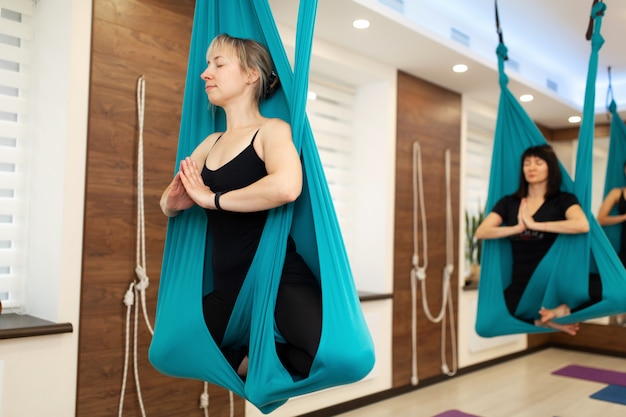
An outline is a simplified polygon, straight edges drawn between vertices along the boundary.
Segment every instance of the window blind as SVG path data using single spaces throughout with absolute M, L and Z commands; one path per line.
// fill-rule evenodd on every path
M 351 193 L 353 152 L 353 119 L 355 92 L 350 87 L 337 82 L 318 79 L 313 74 L 309 82 L 309 99 L 307 103 L 307 113 L 330 191 L 346 246 L 350 245 L 348 237 L 351 233 L 353 214 L 351 216 L 353 200 Z
M 0 0 L 0 299 L 5 307 L 18 307 L 22 304 L 21 296 L 23 287 L 25 254 L 26 184 L 25 178 L 27 134 L 29 75 L 33 29 L 32 18 L 34 5 L 32 0 Z
M 467 131 L 465 171 L 465 182 L 464 186 L 465 194 L 465 208 L 471 215 L 475 215 L 484 210 L 487 199 L 494 136 L 495 132 L 492 127 L 485 127 L 468 120 Z

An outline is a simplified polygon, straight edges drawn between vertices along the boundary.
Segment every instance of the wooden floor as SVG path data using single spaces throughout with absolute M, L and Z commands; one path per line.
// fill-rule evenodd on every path
M 626 372 L 626 359 L 551 348 L 443 382 L 339 415 L 343 417 L 430 417 L 449 410 L 456 410 L 482 417 L 626 417 L 626 406 L 589 398 L 590 395 L 604 388 L 604 384 L 550 374 L 550 373 L 567 365 L 589 366 Z

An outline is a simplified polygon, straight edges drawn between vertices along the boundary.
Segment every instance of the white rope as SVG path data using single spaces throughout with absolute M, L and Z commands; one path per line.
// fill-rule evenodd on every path
M 138 80 L 137 87 L 138 136 L 137 185 L 137 215 L 136 266 L 135 271 L 138 281 L 133 281 L 124 297 L 124 303 L 127 307 L 126 324 L 125 364 L 122 388 L 118 413 L 119 417 L 123 416 L 123 402 L 126 386 L 130 348 L 129 340 L 130 336 L 131 306 L 134 305 L 133 353 L 133 368 L 138 400 L 142 416 L 146 417 L 140 383 L 138 363 L 139 304 L 135 303 L 139 296 L 143 313 L 148 330 L 153 334 L 153 329 L 150 323 L 147 312 L 145 291 L 148 286 L 149 279 L 146 272 L 145 235 L 144 197 L 143 178 L 143 136 L 145 101 L 145 78 L 141 75 Z
M 412 305 L 412 372 L 411 383 L 416 386 L 419 382 L 417 360 L 417 280 L 421 281 L 422 299 L 422 305 L 426 316 L 433 323 L 442 323 L 442 341 L 441 346 L 442 372 L 450 376 L 456 374 L 456 337 L 454 323 L 454 317 L 453 300 L 450 283 L 452 274 L 454 270 L 453 257 L 453 229 L 450 178 L 450 150 L 445 150 L 446 186 L 446 264 L 443 271 L 442 284 L 442 307 L 436 316 L 432 314 L 428 304 L 426 286 L 426 271 L 428 264 L 427 229 L 424 194 L 421 149 L 417 140 L 413 145 L 413 156 L 412 160 L 413 174 L 413 236 L 414 250 L 412 258 L 411 281 Z M 450 324 L 454 370 L 450 371 L 446 361 L 446 306 L 448 306 L 448 313 L 451 317 Z M 419 266 L 418 219 L 421 215 L 422 222 L 423 258 L 423 265 Z
M 209 408 L 209 405 L 208 382 L 204 382 L 203 387 L 203 392 L 200 397 L 200 408 L 203 409 L 205 417 L 209 417 L 208 406 Z
M 148 285 L 148 279 L 145 268 L 146 259 L 145 250 L 145 228 L 144 205 L 143 172 L 143 135 L 145 100 L 145 78 L 140 75 L 137 85 L 137 104 L 139 137 L 138 141 L 137 210 L 136 268 L 135 272 L 140 281 L 132 283 L 124 298 L 124 302 L 127 306 L 127 321 L 126 325 L 127 333 L 127 339 L 125 356 L 128 361 L 130 347 L 128 342 L 130 327 L 130 307 L 134 304 L 135 308 L 134 315 L 133 348 L 133 368 L 138 400 L 142 415 L 146 417 L 141 390 L 138 365 L 138 337 L 139 305 L 135 302 L 138 296 L 140 297 L 146 323 L 151 335 L 153 331 L 148 318 L 145 306 L 145 291 Z M 126 387 L 127 371 L 127 365 L 125 365 L 122 390 L 118 415 L 121 417 L 123 412 L 123 398 Z
M 145 292 L 149 284 L 149 280 L 146 269 L 145 221 L 144 196 L 144 153 L 143 138 L 144 126 L 145 104 L 145 78 L 140 75 L 137 85 L 137 103 L 138 125 L 138 146 L 137 169 L 137 227 L 136 250 L 136 264 L 135 273 L 139 280 L 136 287 L 140 292 L 142 308 L 143 313 L 147 327 L 152 335 L 154 332 L 147 313 L 146 300 Z
M 451 153 L 449 149 L 445 149 L 445 169 L 446 191 L 446 264 L 443 269 L 443 273 L 442 284 L 444 288 L 442 292 L 447 295 L 448 314 L 450 317 L 450 329 L 451 349 L 453 365 L 453 370 L 448 367 L 446 356 L 446 315 L 443 316 L 441 338 L 441 344 L 442 348 L 441 352 L 442 372 L 449 376 L 455 375 L 457 371 L 457 353 L 453 298 L 451 288 L 451 278 L 454 271 L 454 248 L 453 244 L 454 236 L 454 231 L 452 207 L 451 178 Z M 442 311 L 444 310 L 444 306 L 442 306 Z
M 421 168 L 421 149 L 419 144 L 416 140 L 413 144 L 412 160 L 413 214 L 413 246 L 412 267 L 410 276 L 412 299 L 412 309 L 411 313 L 412 319 L 412 373 L 411 382 L 413 386 L 419 383 L 418 375 L 417 352 L 417 279 L 421 279 L 425 278 L 427 263 L 428 265 L 427 252 L 427 234 L 425 220 L 425 209 L 423 203 L 420 207 L 419 202 L 424 200 L 422 183 Z M 424 262 L 422 266 L 419 265 L 418 217 L 418 212 L 421 208 L 422 219 Z
M 128 370 L 129 356 L 130 330 L 130 321 L 131 307 L 134 302 L 134 283 L 131 283 L 124 297 L 124 303 L 127 307 L 126 319 L 125 346 L 125 355 L 123 375 L 120 397 L 118 412 L 118 416 L 122 416 L 124 399 L 126 387 Z
M 424 199 L 422 171 L 421 158 L 421 148 L 417 141 L 413 143 L 413 234 L 414 250 L 412 260 L 413 271 L 417 277 L 421 280 L 426 277 L 426 271 L 428 264 L 428 250 L 426 217 Z M 418 209 L 422 220 L 423 261 L 423 266 L 419 265 L 418 221 Z M 420 206 L 420 200 L 422 203 Z
M 142 415 L 146 417 L 139 378 L 138 357 L 138 336 L 139 306 L 135 301 L 139 297 L 146 326 L 152 336 L 154 332 L 147 312 L 146 291 L 149 285 L 149 279 L 146 268 L 145 221 L 144 194 L 144 151 L 143 140 L 145 105 L 145 79 L 143 75 L 138 78 L 137 87 L 138 140 L 137 175 L 137 226 L 136 249 L 136 266 L 135 271 L 138 281 L 132 282 L 124 297 L 124 303 L 127 307 L 126 322 L 125 361 L 118 413 L 119 417 L 123 416 L 123 406 L 126 388 L 130 351 L 130 337 L 131 305 L 135 305 L 133 348 L 133 367 L 138 399 Z M 200 397 L 200 406 L 204 411 L 205 417 L 209 417 L 208 408 L 209 404 L 208 383 L 204 382 L 204 390 Z M 234 417 L 234 398 L 231 390 L 230 400 L 231 417 Z
M 142 396 L 140 380 L 139 380 L 138 357 L 137 353 L 138 347 L 138 335 L 139 313 L 138 309 L 139 305 L 135 302 L 134 331 L 134 339 L 133 346 L 134 350 L 133 354 L 134 360 L 133 359 L 135 381 L 137 394 L 142 416 L 146 417 L 146 414 Z M 139 292 L 135 284 L 135 300 Z

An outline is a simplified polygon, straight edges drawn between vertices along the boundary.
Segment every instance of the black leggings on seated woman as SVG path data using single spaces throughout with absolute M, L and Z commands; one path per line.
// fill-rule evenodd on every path
M 589 300 L 577 306 L 569 306 L 572 313 L 582 310 L 602 300 L 602 282 L 599 274 L 594 273 L 590 273 L 589 276 L 588 292 L 589 296 Z M 526 286 L 517 286 L 513 284 L 506 288 L 504 292 L 506 305 L 511 315 L 515 316 L 515 312 L 524 292 Z M 523 318 L 521 319 L 530 323 L 534 323 L 534 319 Z M 552 308 L 557 306 L 551 306 Z
M 287 343 L 276 343 L 277 353 L 284 367 L 293 375 L 308 377 L 320 341 L 322 325 L 322 303 L 320 286 L 312 273 L 296 273 L 290 271 L 282 276 L 278 291 L 275 309 L 275 320 L 277 328 Z M 233 369 L 237 370 L 242 361 L 248 354 L 248 346 L 236 348 L 222 345 L 223 338 L 232 312 L 233 305 L 225 302 L 219 294 L 213 292 L 203 297 L 203 311 L 206 324 L 216 343 Z

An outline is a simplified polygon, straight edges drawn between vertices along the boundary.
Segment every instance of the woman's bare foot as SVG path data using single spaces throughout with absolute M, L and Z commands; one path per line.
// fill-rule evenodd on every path
M 543 322 L 539 320 L 535 320 L 535 325 L 542 327 L 546 327 L 551 328 L 555 330 L 562 331 L 571 335 L 574 337 L 579 329 L 579 323 L 566 324 L 562 324 L 556 323 L 551 320 L 547 321 L 548 322 Z
M 541 323 L 547 323 L 551 321 L 556 318 L 567 316 L 571 313 L 569 306 L 565 304 L 562 304 L 552 309 L 548 309 L 544 307 L 540 309 L 539 313 L 541 317 L 540 319 Z
M 247 357 L 246 355 L 240 364 L 237 370 L 237 374 L 241 377 L 244 378 L 247 376 L 248 368 L 248 355 Z

